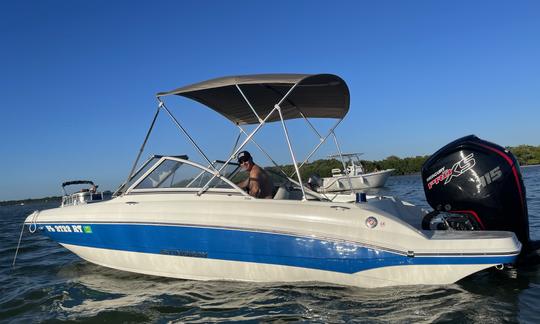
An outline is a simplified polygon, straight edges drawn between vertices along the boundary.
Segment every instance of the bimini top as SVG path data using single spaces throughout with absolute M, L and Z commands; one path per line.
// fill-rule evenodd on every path
M 296 83 L 296 88 L 291 92 L 284 102 L 280 105 L 284 119 L 291 119 L 304 117 L 309 118 L 331 118 L 342 119 L 348 112 L 350 100 L 349 91 L 345 81 L 336 75 L 328 74 L 260 74 L 256 75 L 232 76 L 218 78 L 194 84 L 166 92 L 157 93 L 157 97 L 172 95 L 184 96 L 199 102 L 218 112 L 236 124 L 255 124 L 259 121 L 236 86 L 241 89 L 259 116 L 264 119 L 274 107 Z M 279 120 L 279 114 L 275 113 L 266 121 L 269 122 Z
M 347 157 L 360 156 L 364 154 L 365 153 L 341 153 L 341 155 L 339 154 L 334 154 L 328 155 L 328 158 L 340 158 L 340 156 Z
M 62 183 L 62 187 L 68 186 L 71 185 L 88 184 L 93 185 L 95 184 L 91 181 L 87 180 L 76 180 L 74 181 L 69 181 Z

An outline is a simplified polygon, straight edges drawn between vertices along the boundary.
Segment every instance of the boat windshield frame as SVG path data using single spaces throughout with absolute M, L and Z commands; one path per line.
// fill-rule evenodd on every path
M 289 87 L 285 94 L 278 92 L 282 97 L 275 103 L 266 116 L 260 116 L 252 101 L 241 87 L 243 83 L 239 82 L 235 83 L 233 79 L 229 79 L 228 91 L 238 91 L 245 104 L 245 110 L 254 114 L 256 122 L 248 122 L 256 126 L 249 134 L 239 122 L 235 124 L 240 131 L 230 155 L 220 169 L 216 167 L 165 104 L 163 97 L 176 94 L 195 100 L 204 104 L 203 100 L 197 100 L 192 97 L 187 96 L 200 91 L 200 87 L 189 91 L 158 93 L 157 98 L 159 104 L 149 129 L 128 177 L 126 183 L 133 178 L 135 169 L 141 154 L 152 131 L 157 117 L 161 111 L 165 112 L 180 131 L 208 164 L 208 168 L 196 163 L 187 160 L 177 159 L 208 172 L 213 175 L 204 186 L 196 194 L 201 195 L 210 189 L 210 184 L 216 178 L 225 179 L 229 182 L 244 195 L 250 196 L 229 180 L 221 173 L 225 168 L 249 142 L 253 143 L 261 152 L 267 156 L 283 175 L 302 190 L 302 200 L 306 202 L 308 196 L 315 196 L 322 200 L 331 200 L 324 194 L 320 194 L 305 188 L 300 174 L 300 170 L 325 142 L 329 137 L 333 138 L 343 163 L 343 157 L 335 131 L 345 116 L 349 108 L 349 94 L 347 85 L 342 79 L 334 75 L 319 74 L 321 75 L 305 75 L 296 79 L 292 82 L 288 83 Z M 266 123 L 280 122 L 295 172 L 288 176 L 283 170 L 261 146 L 255 141 L 254 137 Z M 285 120 L 301 117 L 318 138 L 319 142 L 301 163 L 299 163 L 294 152 Z M 314 101 L 309 98 L 310 93 L 314 95 L 328 87 L 336 87 L 336 79 L 340 82 L 338 91 L 333 93 L 337 98 L 331 98 L 342 105 L 342 111 L 337 113 L 331 109 L 327 112 L 317 104 L 310 106 Z M 309 118 L 322 118 L 337 119 L 336 123 L 330 128 L 327 134 L 323 136 L 310 121 Z M 300 97 L 308 103 L 307 115 L 288 98 L 300 85 L 304 86 Z M 257 84 L 257 76 L 243 76 L 248 78 L 251 85 L 255 84 L 262 87 L 270 86 L 264 77 Z M 133 184 L 124 194 L 139 192 L 139 189 L 135 189 L 137 183 Z M 322 78 L 321 84 L 309 84 L 313 79 L 317 80 L 317 76 Z M 238 145 L 239 140 L 242 135 L 247 137 Z M 152 170 L 148 170 L 137 182 L 146 176 Z M 291 107 L 298 110 L 291 116 Z M 206 85 L 205 89 L 213 90 L 212 86 Z M 282 111 L 282 106 L 287 107 L 287 111 Z M 208 105 L 210 109 L 221 112 Z M 223 85 L 214 87 L 220 89 Z M 327 82 L 330 80 L 335 83 Z
M 185 187 L 171 188 L 151 188 L 137 189 L 138 186 L 161 165 L 166 161 L 173 161 L 200 169 L 202 171 L 196 175 L 199 177 L 201 173 L 205 172 L 215 176 L 215 171 L 189 160 L 170 156 L 163 156 L 136 180 L 131 185 L 124 194 L 128 195 L 134 193 L 164 192 L 184 192 L 197 193 L 201 188 L 189 188 Z M 219 180 L 223 181 L 231 187 L 230 189 L 226 188 L 209 188 L 208 191 L 216 192 L 237 193 L 245 196 L 250 197 L 246 192 L 239 187 L 232 181 L 223 175 L 217 175 Z M 163 179 L 162 182 L 163 182 L 168 179 Z

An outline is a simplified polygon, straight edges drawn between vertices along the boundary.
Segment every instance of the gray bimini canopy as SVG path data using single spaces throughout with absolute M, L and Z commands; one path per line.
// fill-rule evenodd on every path
M 94 185 L 95 185 L 92 181 L 86 180 L 77 180 L 73 181 L 69 181 L 62 183 L 62 187 L 73 185 L 85 184 Z
M 204 104 L 238 125 L 259 123 L 259 119 L 255 115 L 237 87 L 241 89 L 261 119 L 264 119 L 295 84 L 295 88 L 280 105 L 284 119 L 304 118 L 330 118 L 343 119 L 348 112 L 350 100 L 349 91 L 345 81 L 336 75 L 328 74 L 261 74 L 223 77 L 194 84 L 166 92 L 157 93 L 157 98 L 170 95 L 177 95 L 186 97 Z M 266 122 L 279 121 L 279 115 L 275 112 Z

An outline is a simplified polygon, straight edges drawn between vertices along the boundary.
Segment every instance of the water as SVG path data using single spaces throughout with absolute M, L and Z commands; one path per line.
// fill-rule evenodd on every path
M 385 323 L 404 322 L 471 322 L 494 323 L 519 322 L 540 323 L 540 266 L 506 272 L 496 270 L 479 273 L 450 286 L 417 286 L 377 289 L 365 289 L 316 283 L 302 284 L 269 284 L 226 282 L 204 282 L 153 277 L 112 270 L 94 265 L 80 259 L 60 246 L 41 235 L 25 233 L 15 268 L 10 268 L 19 236 L 22 220 L 35 209 L 54 208 L 56 204 L 31 205 L 0 207 L 0 322 L 28 323 L 33 322 L 158 322 L 274 322 L 297 321 L 326 323 L 333 322 L 378 322 Z M 392 194 L 427 208 L 419 175 L 390 177 L 387 187 L 376 191 L 380 194 Z M 523 168 L 530 216 L 531 236 L 540 240 L 540 167 Z

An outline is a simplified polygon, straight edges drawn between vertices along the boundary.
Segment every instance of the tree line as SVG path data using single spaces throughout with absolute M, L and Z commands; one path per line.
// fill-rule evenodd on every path
M 429 157 L 429 155 L 401 158 L 393 155 L 381 160 L 374 161 L 366 160 L 361 161 L 366 172 L 389 169 L 395 169 L 393 175 L 400 175 L 411 174 L 420 172 L 422 165 Z M 300 170 L 301 175 L 304 180 L 315 173 L 321 177 L 328 177 L 332 175 L 331 170 L 336 168 L 343 169 L 341 161 L 334 159 L 320 159 L 302 166 Z M 514 147 L 505 147 L 515 155 L 521 166 L 540 164 L 540 146 L 522 145 Z M 39 199 L 30 199 L 6 201 L 0 201 L 0 206 L 51 201 L 51 200 L 60 201 L 61 197 L 47 197 Z M 282 166 L 282 169 L 289 175 L 294 175 L 295 170 L 292 164 Z M 281 173 L 276 167 L 267 167 L 275 173 Z
M 394 156 L 390 156 L 382 160 L 375 161 L 361 160 L 361 162 L 365 172 L 381 171 L 387 169 L 395 169 L 393 175 L 401 175 L 415 173 L 420 171 L 422 165 L 430 156 L 421 156 L 401 158 Z M 343 169 L 343 165 L 341 161 L 336 159 L 321 159 L 310 163 L 306 163 L 300 170 L 301 175 L 303 179 L 315 174 L 321 177 L 328 177 L 332 176 L 332 169 Z M 292 164 L 281 166 L 281 168 L 289 175 L 293 175 L 295 171 L 294 166 Z M 273 167 L 268 168 L 274 172 L 278 172 L 278 168 Z
M 394 169 L 394 175 L 400 175 L 411 174 L 420 172 L 423 164 L 430 156 L 429 155 L 401 158 L 393 155 L 381 160 L 372 161 L 368 160 L 361 160 L 365 172 L 381 171 L 387 169 Z M 302 166 L 300 172 L 303 179 L 307 179 L 310 175 L 316 174 L 322 177 L 330 177 L 332 174 L 331 170 L 336 168 L 343 169 L 343 163 L 336 159 L 320 159 Z M 505 147 L 515 155 L 518 161 L 521 166 L 540 164 L 540 146 L 522 145 L 514 147 Z M 294 168 L 292 164 L 282 166 L 282 169 L 289 175 L 294 174 Z M 270 170 L 277 171 L 277 168 L 269 167 Z
M 56 202 L 60 203 L 63 197 L 59 196 L 50 196 L 52 197 L 47 197 L 35 199 L 27 198 L 29 199 L 16 200 L 4 201 L 0 201 L 0 206 L 19 205 L 24 205 L 32 203 L 39 203 Z
M 514 147 L 506 147 L 506 149 L 510 150 L 516 157 L 521 165 L 536 165 L 540 164 L 540 146 L 522 145 Z

